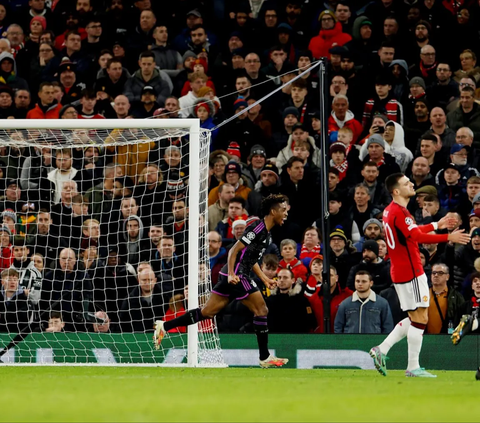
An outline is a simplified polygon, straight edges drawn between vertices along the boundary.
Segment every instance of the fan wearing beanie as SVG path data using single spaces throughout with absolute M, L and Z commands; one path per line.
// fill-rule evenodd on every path
M 194 111 L 194 116 L 200 120 L 200 127 L 203 129 L 207 129 L 212 131 L 211 135 L 212 139 L 212 146 L 215 142 L 216 138 L 218 134 L 218 129 L 214 130 L 215 126 L 213 119 L 213 115 L 215 111 L 215 106 L 213 102 L 204 98 L 201 98 L 195 103 L 193 111 Z

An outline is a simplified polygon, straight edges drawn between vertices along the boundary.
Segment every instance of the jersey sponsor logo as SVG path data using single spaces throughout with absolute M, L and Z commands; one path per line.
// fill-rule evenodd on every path
M 255 234 L 254 232 L 249 232 L 246 237 L 248 238 L 246 239 L 252 240 L 254 239 L 256 235 Z

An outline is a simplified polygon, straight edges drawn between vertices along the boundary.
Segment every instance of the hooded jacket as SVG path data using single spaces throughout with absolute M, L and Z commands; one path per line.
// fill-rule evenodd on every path
M 338 46 L 342 46 L 353 39 L 349 34 L 343 33 L 342 25 L 340 22 L 336 22 L 334 28 L 327 30 L 321 29 L 318 36 L 313 37 L 310 42 L 308 48 L 312 53 L 313 57 L 317 59 L 321 57 L 330 57 L 329 49 L 334 45 Z
M 0 70 L 0 84 L 5 84 L 7 85 L 16 91 L 21 89 L 30 91 L 28 84 L 24 79 L 17 76 L 17 71 L 16 62 L 14 57 L 11 53 L 7 52 L 2 52 L 0 55 L 0 65 L 4 59 L 11 59 L 13 62 L 13 68 L 12 73 L 8 74 Z
M 280 172 L 282 168 L 288 161 L 293 155 L 293 148 L 294 148 L 292 135 L 290 135 L 287 142 L 287 146 L 282 149 L 279 153 L 276 159 L 276 165 Z M 311 150 L 310 154 L 312 161 L 315 166 L 320 167 L 321 165 L 321 155 L 320 151 L 316 145 L 315 146 L 315 142 L 314 137 L 308 136 L 308 141 L 311 146 Z
M 345 119 L 342 123 L 336 116 L 334 111 L 332 111 L 330 116 L 328 119 L 328 131 L 331 143 L 332 142 L 336 141 L 336 138 L 338 130 L 344 127 L 352 130 L 353 134 L 353 138 L 352 143 L 356 143 L 362 132 L 363 128 L 360 122 L 356 120 L 353 113 L 349 109 L 346 114 Z
M 392 88 L 391 92 L 394 98 L 401 103 L 408 97 L 409 91 L 409 82 L 408 75 L 409 77 L 408 65 L 406 61 L 401 59 L 397 59 L 392 61 L 389 67 L 392 71 L 394 65 L 399 65 L 402 73 L 400 77 L 392 80 Z
M 393 123 L 395 127 L 395 133 L 394 138 L 391 144 L 390 144 L 385 141 L 385 153 L 389 154 L 393 157 L 400 168 L 401 172 L 405 172 L 409 163 L 413 160 L 413 155 L 411 151 L 405 146 L 404 135 L 404 131 L 403 127 L 399 124 L 389 120 L 386 124 Z M 364 160 L 368 153 L 367 143 L 364 143 L 361 148 L 360 153 L 360 159 Z

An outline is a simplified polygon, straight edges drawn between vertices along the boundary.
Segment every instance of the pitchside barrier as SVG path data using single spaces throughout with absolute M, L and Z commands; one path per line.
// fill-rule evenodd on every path
M 126 365 L 130 364 L 145 365 L 159 364 L 175 366 L 186 362 L 187 352 L 185 335 L 181 335 L 172 343 L 173 347 L 158 351 L 152 349 L 151 334 L 129 334 L 44 333 L 30 335 L 3 357 L 3 361 L 8 363 L 57 364 L 65 363 L 83 365 Z M 288 335 L 270 334 L 269 345 L 272 353 L 290 360 L 287 367 L 302 369 L 325 368 L 345 368 L 374 369 L 372 360 L 368 354 L 369 349 L 383 340 L 386 335 Z M 449 335 L 425 335 L 421 355 L 421 365 L 430 370 L 472 370 L 477 368 L 480 362 L 480 339 L 478 335 L 467 336 L 458 347 L 452 346 Z M 230 366 L 258 367 L 258 349 L 255 337 L 241 334 L 222 334 L 220 338 L 225 362 Z M 406 368 L 407 354 L 407 343 L 404 341 L 392 348 L 389 354 L 388 368 L 394 370 L 402 370 Z M 12 334 L 0 334 L 0 347 L 9 343 Z M 75 354 L 68 353 L 75 349 Z

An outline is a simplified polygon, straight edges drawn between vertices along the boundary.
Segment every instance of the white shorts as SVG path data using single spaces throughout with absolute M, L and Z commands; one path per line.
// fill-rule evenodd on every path
M 396 283 L 394 286 L 400 301 L 400 305 L 403 311 L 412 311 L 418 308 L 425 308 L 429 307 L 430 299 L 428 283 L 426 275 L 424 274 L 409 282 L 400 284 Z

